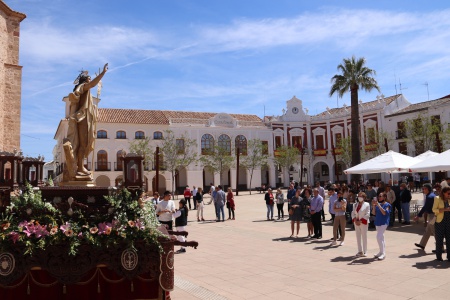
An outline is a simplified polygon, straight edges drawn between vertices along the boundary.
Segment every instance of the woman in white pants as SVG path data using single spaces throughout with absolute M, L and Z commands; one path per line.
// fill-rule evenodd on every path
M 197 213 L 197 218 L 198 222 L 203 221 L 205 221 L 203 217 L 203 212 L 204 206 L 203 199 L 203 195 L 202 193 L 203 191 L 201 187 L 199 187 L 197 191 L 196 195 L 194 195 L 194 201 L 196 201 Z M 200 217 L 201 215 L 201 219 Z
M 357 241 L 358 249 L 357 257 L 367 257 L 367 236 L 368 226 L 370 214 L 370 207 L 369 203 L 365 202 L 366 198 L 366 194 L 361 191 L 358 195 L 358 201 L 353 204 L 352 219 L 355 226 L 356 237 Z
M 378 254 L 374 255 L 375 258 L 379 260 L 384 260 L 386 255 L 385 250 L 385 246 L 384 233 L 386 229 L 389 224 L 391 205 L 386 201 L 386 196 L 384 192 L 379 194 L 378 199 L 373 199 L 372 204 L 373 208 L 371 213 L 375 215 L 375 224 L 377 232 L 377 239 L 379 246 L 380 250 Z

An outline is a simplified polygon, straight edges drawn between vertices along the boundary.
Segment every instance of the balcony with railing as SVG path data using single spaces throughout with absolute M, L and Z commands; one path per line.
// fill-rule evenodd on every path
M 366 152 L 375 151 L 377 150 L 378 146 L 378 144 L 376 143 L 372 143 L 364 145 L 364 149 Z
M 316 149 L 313 151 L 314 155 L 315 156 L 326 156 L 327 154 L 327 149 Z
M 109 162 L 96 162 L 95 165 L 95 171 L 111 171 L 111 163 Z
M 114 170 L 117 171 L 123 171 L 123 166 L 122 162 L 114 162 Z

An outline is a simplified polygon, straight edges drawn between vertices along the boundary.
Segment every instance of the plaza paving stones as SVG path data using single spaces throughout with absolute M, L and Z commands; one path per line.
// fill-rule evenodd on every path
M 450 299 L 450 262 L 434 262 L 435 255 L 430 252 L 434 247 L 434 241 L 432 237 L 424 251 L 417 249 L 413 244 L 419 242 L 424 229 L 423 222 L 400 225 L 396 221 L 396 226 L 385 233 L 387 256 L 384 261 L 375 261 L 373 255 L 379 252 L 375 230 L 368 230 L 368 258 L 354 258 L 357 251 L 355 233 L 348 225 L 344 246 L 330 247 L 330 239 L 332 235 L 332 227 L 330 221 L 323 224 L 323 239 L 319 240 L 306 239 L 307 231 L 306 224 L 301 224 L 299 238 L 290 238 L 290 221 L 266 221 L 266 207 L 263 194 L 257 193 L 240 192 L 235 198 L 236 206 L 236 221 L 214 222 L 215 214 L 213 205 L 205 205 L 204 215 L 207 222 L 196 222 L 196 210 L 189 211 L 188 239 L 199 241 L 199 249 L 188 248 L 186 253 L 175 255 L 175 289 L 171 294 L 172 299 L 284 299 L 410 299 Z M 413 193 L 413 199 L 422 200 L 422 194 Z M 205 200 L 209 202 L 209 197 L 205 195 Z M 274 217 L 277 218 L 275 205 Z M 328 201 L 325 205 L 327 213 Z

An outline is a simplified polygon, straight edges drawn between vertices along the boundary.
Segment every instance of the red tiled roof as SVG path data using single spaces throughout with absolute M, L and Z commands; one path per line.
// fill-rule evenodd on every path
M 156 124 L 169 125 L 169 119 L 200 119 L 207 120 L 217 115 L 217 113 L 203 112 L 168 111 L 156 110 L 146 110 L 124 109 L 120 109 L 100 108 L 98 122 L 109 123 L 120 123 L 143 124 Z M 263 122 L 257 115 L 237 114 L 229 114 L 234 118 L 240 121 L 250 121 Z

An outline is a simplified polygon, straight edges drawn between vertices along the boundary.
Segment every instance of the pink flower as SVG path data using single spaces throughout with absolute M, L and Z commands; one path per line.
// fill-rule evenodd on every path
M 33 234 L 35 233 L 36 229 L 34 224 L 31 223 L 23 227 L 26 229 L 22 232 L 26 233 L 27 237 L 29 237 Z
M 98 228 L 97 227 L 94 227 L 90 228 L 90 233 L 92 234 L 96 234 L 98 232 Z
M 103 222 L 98 224 L 98 235 L 105 234 L 109 235 L 111 232 L 111 223 L 107 223 Z
M 72 229 L 68 229 L 63 233 L 68 237 L 72 237 L 74 233 Z
M 139 220 L 136 220 L 135 224 L 137 228 L 141 230 L 145 229 L 145 227 L 143 223 Z
M 57 233 L 58 229 L 57 227 L 53 227 L 52 229 L 51 227 L 50 234 L 51 235 L 53 235 Z
M 10 237 L 14 244 L 15 243 L 17 242 L 15 241 L 18 241 L 20 236 L 19 233 L 15 232 L 10 232 L 9 235 Z
M 134 221 L 130 220 L 129 219 L 128 224 L 130 227 L 134 227 L 136 225 Z
M 28 221 L 23 221 L 19 223 L 18 226 L 21 230 L 24 226 L 28 225 Z
M 70 229 L 70 223 L 66 222 L 66 223 L 65 225 L 61 225 L 60 228 L 63 232 L 63 233 L 67 233 L 65 232 Z
M 42 237 L 40 236 L 45 236 L 49 235 L 49 233 L 46 229 L 46 226 L 44 225 L 38 225 L 40 226 L 35 226 L 35 236 L 38 238 Z

